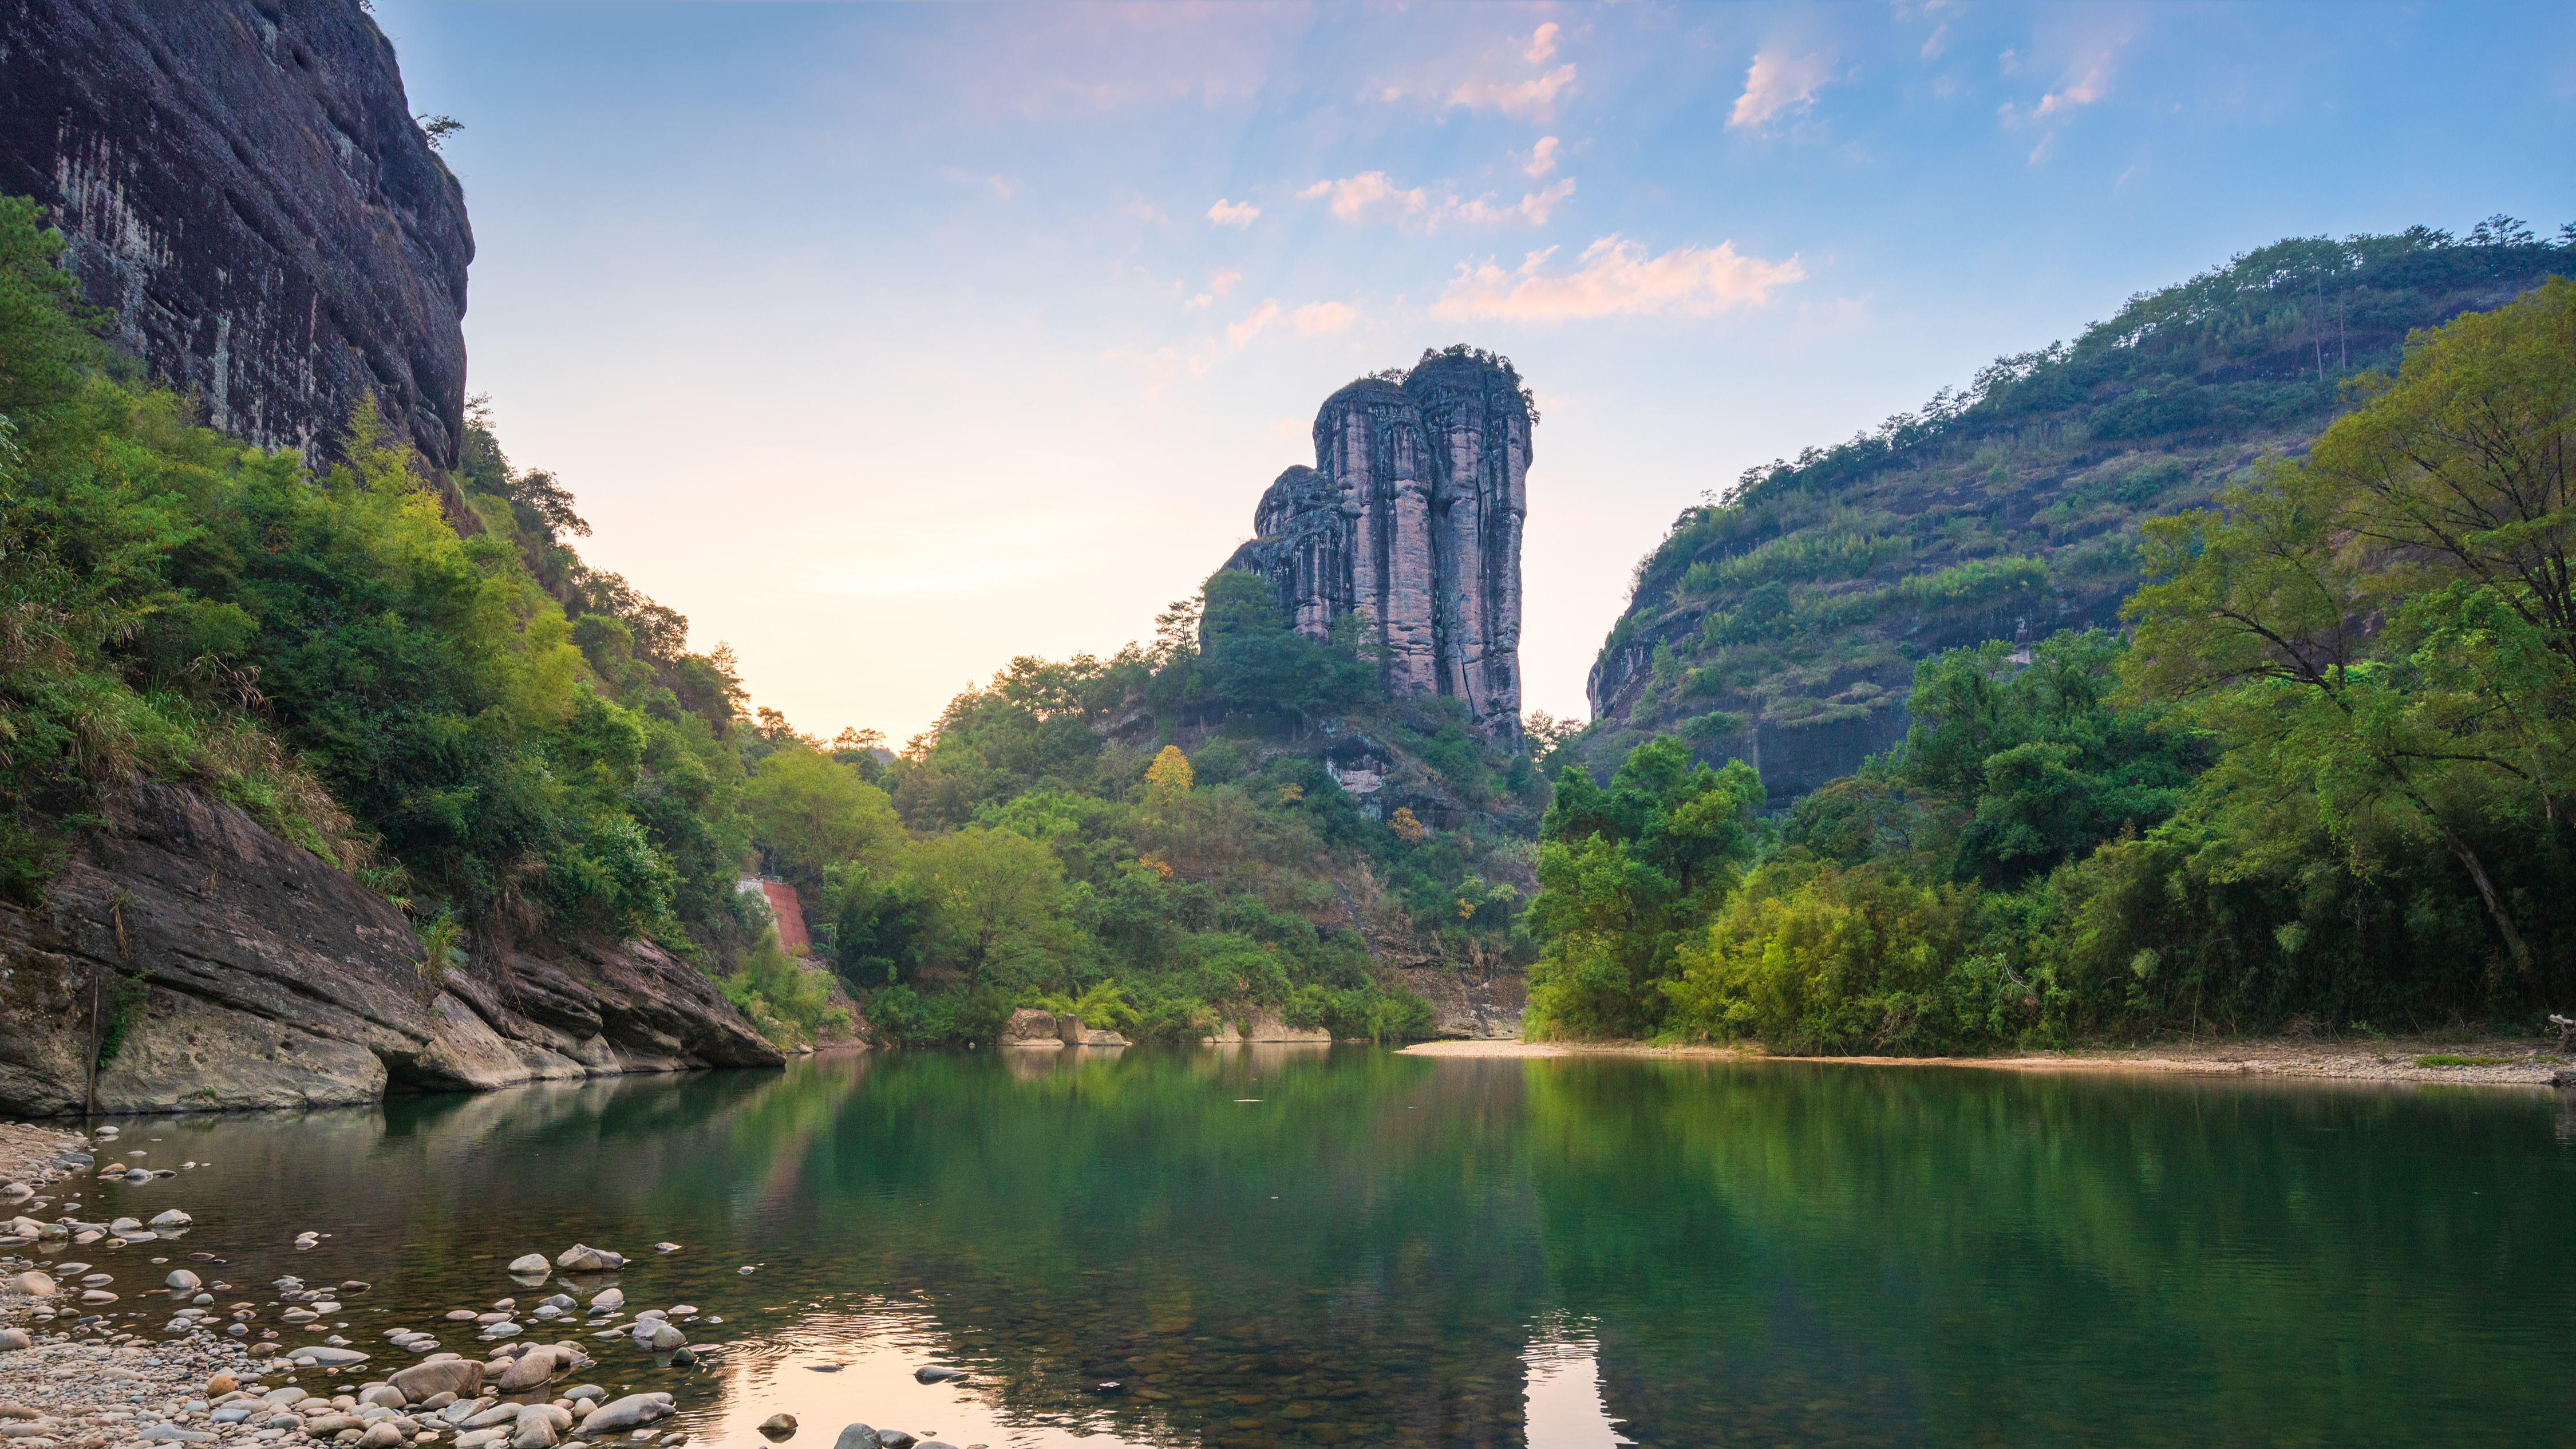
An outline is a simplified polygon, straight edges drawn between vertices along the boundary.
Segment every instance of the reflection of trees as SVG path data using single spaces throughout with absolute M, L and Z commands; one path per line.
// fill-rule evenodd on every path
M 623 1280 L 637 1304 L 697 1303 L 729 1319 L 711 1340 L 822 1326 L 810 1310 L 899 1305 L 1018 1420 L 1106 1426 L 1139 1443 L 1512 1445 L 1521 1439 L 1521 1350 L 1534 1318 L 1560 1310 L 1594 1325 L 1609 1403 L 1642 1442 L 2198 1442 L 2223 1423 L 2250 1440 L 2384 1442 L 2396 1427 L 2473 1418 L 2499 1440 L 2557 1441 L 2549 1343 L 2576 1270 L 2576 1226 L 2561 1211 L 2576 1162 L 2552 1142 L 2556 1110 L 2540 1101 L 1770 1064 L 1434 1062 L 1368 1050 L 879 1054 L 795 1063 L 788 1070 L 576 1084 L 277 1119 L 200 1119 L 139 1129 L 156 1154 L 216 1161 L 179 1181 L 233 1282 L 370 1277 L 391 1323 L 512 1292 L 500 1263 L 581 1240 L 647 1255 Z M 173 1189 L 102 1186 L 96 1209 L 159 1211 Z M 211 1203 L 279 1201 L 296 1221 L 202 1210 Z M 310 1256 L 284 1245 L 303 1226 L 341 1234 Z M 718 1389 L 703 1378 L 656 1380 L 693 1398 Z
M 1516 1071 L 1439 1071 L 1431 1063 L 1374 1052 L 1255 1052 L 1234 1054 L 1062 1056 L 1040 1075 L 997 1055 L 898 1058 L 880 1067 L 841 1119 L 829 1169 L 818 1158 L 806 1204 L 861 1204 L 836 1236 L 852 1258 L 834 1272 L 891 1293 L 917 1295 L 998 1383 L 1004 1404 L 1025 1417 L 1062 1420 L 1100 1411 L 1083 1389 L 1104 1376 L 1131 1384 L 1112 1412 L 1123 1432 L 1254 1442 L 1378 1442 L 1404 1431 L 1437 1442 L 1513 1439 L 1520 1418 L 1518 1349 L 1538 1266 L 1518 1137 L 1520 1085 Z
M 1803 1440 L 1830 1431 L 1858 1442 L 2209 1443 L 2218 1424 L 2250 1440 L 2366 1442 L 2449 1418 L 2439 1405 L 2473 1405 L 2502 1440 L 2559 1433 L 2558 1403 L 2526 1358 L 2496 1351 L 2492 1318 L 2500 1307 L 2564 1298 L 2576 1270 L 2564 1193 L 2533 1192 L 2528 1174 L 2569 1164 L 2535 1154 L 2548 1124 L 2489 1098 L 2251 1088 L 2220 1084 L 1772 1065 L 1639 1072 L 1629 1063 L 1531 1064 L 1530 1159 L 1554 1294 L 1597 1319 L 1609 1403 L 1649 1443 Z

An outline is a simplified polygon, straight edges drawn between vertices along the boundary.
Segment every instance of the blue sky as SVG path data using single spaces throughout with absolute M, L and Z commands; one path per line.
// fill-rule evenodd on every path
M 756 698 L 823 735 L 853 724 L 904 738 L 1013 655 L 1113 651 L 1226 558 L 1271 477 L 1309 454 L 1311 413 L 1343 381 L 1461 340 L 1511 355 L 1540 398 L 1525 559 L 1527 706 L 1581 716 L 1584 674 L 1640 557 L 1681 509 L 1752 464 L 1871 426 L 1993 358 L 2069 336 L 2125 299 L 2285 235 L 2467 226 L 2500 210 L 2553 230 L 2576 212 L 2576 6 L 2443 5 L 926 5 L 375 0 L 417 110 L 465 122 L 446 147 L 472 208 L 471 372 L 516 463 L 556 470 L 597 530 L 585 554 L 693 619 L 692 644 L 733 643 Z

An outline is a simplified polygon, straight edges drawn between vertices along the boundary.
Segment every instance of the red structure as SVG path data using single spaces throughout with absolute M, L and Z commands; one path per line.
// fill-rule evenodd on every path
M 759 884 L 773 916 L 781 946 L 792 954 L 810 947 L 810 939 L 802 914 L 799 899 L 793 887 L 784 881 L 763 879 Z

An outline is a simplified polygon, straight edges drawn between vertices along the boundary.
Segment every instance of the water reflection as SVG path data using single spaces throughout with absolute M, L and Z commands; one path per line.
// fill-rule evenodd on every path
M 1584 1326 L 1553 1319 L 1523 1353 L 1525 1429 L 1529 1443 L 1555 1449 L 1606 1449 L 1634 1444 L 1620 1432 L 1604 1401 L 1597 1357 L 1599 1348 Z
M 339 1112 L 144 1123 L 157 1159 L 214 1163 L 156 1184 L 97 1188 L 87 1214 L 190 1209 L 232 1281 L 370 1279 L 344 1333 L 359 1344 L 515 1293 L 505 1262 L 582 1241 L 642 1258 L 618 1279 L 633 1307 L 698 1304 L 691 1339 L 720 1349 L 698 1374 L 658 1367 L 621 1337 L 589 1341 L 599 1383 L 673 1389 L 687 1430 L 730 1449 L 764 1449 L 752 1426 L 784 1409 L 819 1446 L 851 1419 L 971 1444 L 1539 1446 L 1843 1443 L 2558 1442 L 2566 1427 L 2558 1364 L 2576 1277 L 2575 1158 L 2549 1093 L 2270 1089 L 2236 1082 L 2035 1078 L 1992 1073 L 1626 1060 L 1469 1061 L 1260 1045 L 1221 1052 L 1023 1052 L 823 1058 L 785 1071 L 561 1084 Z M 965 1384 L 916 1384 L 926 1361 L 972 1369 Z M 305 1227 L 336 1234 L 308 1253 L 289 1243 Z

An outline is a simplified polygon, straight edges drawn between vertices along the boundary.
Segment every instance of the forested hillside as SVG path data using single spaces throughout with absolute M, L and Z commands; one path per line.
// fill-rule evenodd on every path
M 2408 331 L 2503 302 L 2567 266 L 2571 233 L 2545 239 L 2501 216 L 2460 237 L 2420 227 L 2398 235 L 2284 239 L 2173 287 L 2139 296 L 2073 341 L 1997 360 L 1967 383 L 1846 442 L 1757 467 L 1680 518 L 1638 568 L 1630 606 L 1606 639 L 1590 680 L 1595 723 L 1578 748 L 1602 778 L 1640 741 L 1679 734 L 1706 759 L 1744 758 L 1760 768 L 1775 810 L 1903 738 L 1912 670 L 1944 649 L 1995 639 L 2025 643 L 2066 627 L 2109 626 L 2136 582 L 2143 521 L 2206 503 L 2270 452 L 2297 456 L 2351 400 L 2344 384 L 2371 370 L 2392 371 Z
M 31 203 L 0 203 L 0 891 L 33 904 L 121 783 L 168 779 L 234 804 L 406 908 L 422 941 L 425 979 L 500 942 L 651 939 L 695 960 L 771 1036 L 792 1044 L 848 1026 L 849 1002 L 892 1040 L 974 1041 L 1024 1002 L 1081 1000 L 1086 1020 L 1148 1036 L 1193 1037 L 1252 1010 L 1356 1036 L 1422 1034 L 1433 1013 L 1406 983 L 1511 957 L 1545 789 L 1527 756 L 1499 753 L 1436 700 L 1394 705 L 1354 648 L 1289 632 L 1258 578 L 1226 573 L 1165 618 L 1155 645 L 1057 663 L 1018 659 L 888 762 L 869 733 L 812 737 L 748 700 L 728 649 L 691 650 L 686 619 L 575 551 L 587 528 L 557 478 L 513 466 L 478 411 L 454 475 L 434 471 L 361 408 L 342 462 L 322 473 L 195 424 L 195 409 L 98 341 Z M 762 865 L 797 885 L 819 938 L 810 960 L 790 959 L 735 882 Z
M 2557 277 L 2515 299 L 2408 337 L 2398 369 L 2352 376 L 2339 397 L 2350 407 L 2297 458 L 2271 457 L 2230 475 L 2205 506 L 2143 521 L 2126 568 L 2147 580 L 2118 609 L 2125 632 L 2070 630 L 1946 649 L 1912 665 L 1906 734 L 1855 772 L 1802 794 L 1777 827 L 1758 813 L 1777 799 L 1747 762 L 1699 763 L 1692 739 L 1667 735 L 1630 748 L 1606 783 L 1569 768 L 1543 826 L 1530 1022 L 1542 1034 L 1758 1040 L 1780 1050 L 1926 1052 L 2201 1031 L 2363 1034 L 2476 1022 L 2531 1035 L 2576 1001 L 2576 452 L 2576 283 Z M 1837 627 L 1820 622 L 1835 599 L 1871 597 L 1808 578 L 1795 619 L 1697 657 L 1895 648 L 1867 614 Z M 1787 515 L 1844 465 L 1823 455 L 1748 481 L 1745 501 L 1690 524 Z M 1904 470 L 1864 441 L 1840 455 L 1869 465 L 1855 488 Z M 1679 543 L 1648 566 L 1659 587 L 1690 589 Z M 1980 409 L 2075 366 L 2079 356 L 1991 388 Z M 2481 250 L 2444 244 L 2426 265 L 2457 266 Z M 2033 598 L 2060 566 L 2024 558 Z

